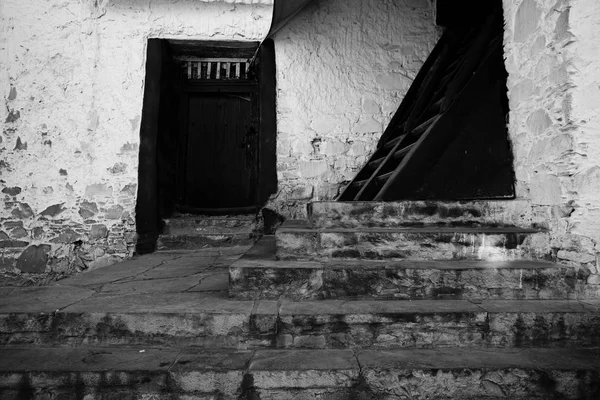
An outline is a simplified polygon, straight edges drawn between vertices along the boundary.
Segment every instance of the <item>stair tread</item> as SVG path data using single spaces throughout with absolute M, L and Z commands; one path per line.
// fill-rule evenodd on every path
M 240 370 L 261 371 L 315 371 L 358 370 L 358 368 L 382 370 L 391 369 L 461 369 L 468 368 L 503 369 L 507 368 L 573 370 L 600 370 L 600 350 L 535 348 L 519 349 L 480 349 L 446 348 L 426 349 L 416 348 L 385 350 L 318 349 L 256 350 L 211 350 L 191 348 L 177 349 L 167 349 L 140 347 L 65 348 L 25 347 L 5 347 L 0 349 L 0 372 L 32 372 L 104 371 L 160 371 L 164 372 L 199 371 L 213 371 L 220 372 Z
M 358 232 L 367 233 L 451 233 L 455 232 L 460 233 L 531 233 L 546 232 L 546 229 L 540 228 L 528 228 L 508 226 L 490 227 L 454 226 L 413 226 L 381 227 L 340 228 L 336 227 L 328 227 L 324 228 L 311 226 L 309 222 L 304 220 L 286 220 L 277 231 L 282 233 L 295 232 L 310 232 L 333 233 L 354 233 Z
M 242 259 L 232 264 L 233 268 L 267 268 L 284 269 L 309 268 L 328 269 L 340 268 L 366 270 L 364 269 L 384 268 L 389 270 L 396 269 L 405 269 L 410 270 L 414 269 L 431 270 L 488 270 L 511 269 L 544 269 L 571 270 L 574 268 L 569 266 L 553 263 L 548 261 L 526 260 L 491 261 L 483 260 L 404 260 L 400 261 L 390 260 L 358 260 L 354 259 L 313 261 L 273 260 L 252 260 Z

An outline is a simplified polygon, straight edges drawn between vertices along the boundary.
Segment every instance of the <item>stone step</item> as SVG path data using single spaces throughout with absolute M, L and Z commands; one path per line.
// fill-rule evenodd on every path
M 138 345 L 171 347 L 194 346 L 209 348 L 244 348 L 305 347 L 328 348 L 350 347 L 367 348 L 432 347 L 470 347 L 474 348 L 497 347 L 588 347 L 600 345 L 600 301 L 521 300 L 517 301 L 491 300 L 477 302 L 462 300 L 435 301 L 431 300 L 407 301 L 400 300 L 340 301 L 238 301 L 197 293 L 170 293 L 113 295 L 81 293 L 79 301 L 61 306 L 76 295 L 56 297 L 45 308 L 25 310 L 23 305 L 5 298 L 0 308 L 0 344 L 7 346 L 23 345 L 38 346 L 51 345 L 72 346 L 117 346 Z M 53 291 L 30 290 L 21 292 L 17 299 L 26 303 L 53 296 Z
M 390 349 L 411 347 L 426 348 L 451 347 L 483 348 L 502 347 L 595 347 L 600 345 L 600 339 L 594 338 L 594 334 L 600 327 L 600 314 L 596 304 L 587 304 L 574 301 L 497 301 L 489 300 L 476 303 L 457 300 L 444 301 L 334 301 L 283 302 L 279 308 L 277 334 L 277 346 L 287 348 L 359 348 L 363 349 L 384 348 Z
M 464 227 L 414 227 L 340 228 L 313 228 L 307 221 L 297 220 L 286 220 L 276 232 L 277 252 L 278 259 L 286 260 L 335 259 L 344 258 L 411 260 L 481 260 L 500 261 L 550 257 L 549 234 L 543 230 L 531 228 L 501 227 L 484 227 L 480 228 Z
M 187 214 L 164 220 L 165 224 L 162 234 L 158 237 L 157 250 L 189 250 L 212 247 L 247 245 L 253 243 L 257 223 L 255 215 L 214 216 L 190 215 Z
M 160 235 L 157 241 L 157 250 L 193 250 L 205 248 L 231 246 L 243 246 L 252 244 L 255 238 L 249 233 L 237 234 L 233 234 L 229 232 L 224 233 L 216 231 L 212 231 L 209 233 L 186 235 Z
M 189 349 L 121 348 L 0 348 L 0 398 L 141 398 L 166 399 L 180 398 L 211 399 L 302 399 L 313 398 L 336 399 L 431 399 L 549 399 L 597 399 L 600 394 L 600 352 L 596 349 L 522 349 L 518 351 L 494 350 L 430 349 L 372 350 L 268 350 L 248 351 Z
M 308 203 L 308 214 L 311 224 L 317 228 L 334 228 L 426 226 L 496 227 L 547 228 L 548 215 L 533 212 L 531 206 L 527 202 L 519 200 L 484 200 L 480 201 L 407 201 L 385 202 L 351 202 L 319 201 Z
M 466 260 L 434 261 L 335 260 L 302 261 L 288 260 L 276 260 L 275 254 L 276 248 L 275 237 L 266 235 L 262 237 L 253 248 L 229 267 L 229 296 L 238 299 L 276 299 L 283 298 L 296 300 L 311 299 L 401 299 L 410 300 L 439 299 L 582 299 L 598 297 L 596 291 L 585 283 L 587 277 L 581 270 L 577 272 L 573 267 L 548 262 L 527 260 L 493 261 Z
M 246 232 L 251 233 L 256 225 L 256 215 L 215 216 L 209 216 L 185 214 L 164 220 L 165 224 L 163 231 L 167 234 L 176 235 L 181 234 L 188 235 L 196 233 L 205 233 L 212 228 L 222 232 L 235 232 L 233 233 Z

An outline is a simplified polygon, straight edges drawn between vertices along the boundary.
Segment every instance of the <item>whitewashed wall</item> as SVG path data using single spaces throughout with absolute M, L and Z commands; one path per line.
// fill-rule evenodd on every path
M 1 0 L 0 6 L 0 87 L 3 93 L 0 108 L 1 133 L 0 168 L 3 202 L 0 212 L 0 268 L 15 266 L 15 258 L 21 257 L 18 266 L 27 268 L 24 260 L 34 271 L 44 270 L 44 263 L 54 270 L 111 263 L 131 255 L 135 238 L 134 214 L 137 188 L 139 134 L 144 85 L 147 39 L 152 37 L 209 40 L 260 40 L 268 30 L 272 13 L 272 0 L 235 0 L 208 2 L 193 0 L 122 0 L 116 1 L 74 0 Z M 72 245 L 80 239 L 81 246 Z
M 551 229 L 550 242 L 536 244 L 540 253 L 547 253 L 563 263 L 582 267 L 582 273 L 589 274 L 588 283 L 600 284 L 597 268 L 600 238 L 600 120 L 598 113 L 600 105 L 600 3 L 594 0 L 504 0 L 505 22 L 505 49 L 510 108 L 509 132 L 514 150 L 518 197 L 527 201 L 531 210 L 519 210 L 525 214 L 531 211 L 547 220 Z
M 351 180 L 365 162 L 419 70 L 436 43 L 440 32 L 435 26 L 433 4 L 428 0 L 317 0 L 305 9 L 290 23 L 275 35 L 278 101 L 277 146 L 279 191 L 269 206 L 288 216 L 301 217 L 305 215 L 305 203 L 311 200 L 325 200 L 335 198 L 343 182 Z

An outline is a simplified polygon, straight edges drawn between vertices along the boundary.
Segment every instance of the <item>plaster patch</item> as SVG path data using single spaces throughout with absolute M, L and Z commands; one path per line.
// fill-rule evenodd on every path
M 513 29 L 514 35 L 514 40 L 517 42 L 523 42 L 528 39 L 531 34 L 537 30 L 542 11 L 540 11 L 535 0 L 524 0 L 519 6 L 515 16 Z

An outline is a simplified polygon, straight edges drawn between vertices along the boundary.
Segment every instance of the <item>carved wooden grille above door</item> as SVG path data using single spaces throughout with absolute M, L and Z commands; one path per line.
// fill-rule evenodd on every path
M 249 80 L 249 75 L 250 63 L 248 59 L 240 58 L 189 58 L 178 60 L 181 62 L 183 77 L 188 80 L 200 80 L 204 81 L 209 80 Z

